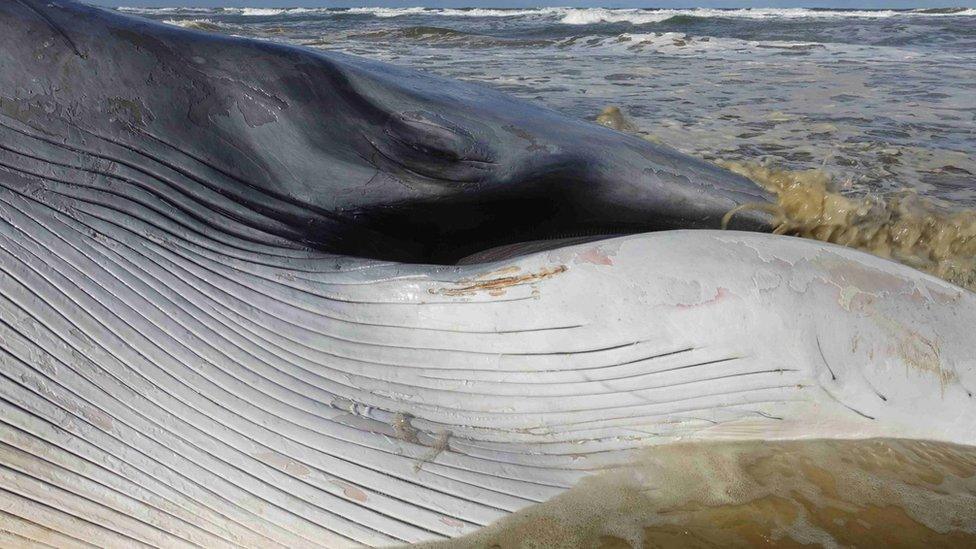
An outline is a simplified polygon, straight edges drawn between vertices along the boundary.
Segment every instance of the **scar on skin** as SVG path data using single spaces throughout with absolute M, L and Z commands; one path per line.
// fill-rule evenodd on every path
M 568 270 L 565 264 L 550 268 L 544 268 L 535 273 L 507 276 L 480 281 L 467 281 L 461 282 L 462 286 L 457 288 L 434 288 L 427 290 L 432 294 L 437 294 L 449 296 L 463 296 L 472 294 L 482 291 L 488 292 L 492 295 L 500 295 L 499 292 L 511 287 L 527 284 L 553 277 Z

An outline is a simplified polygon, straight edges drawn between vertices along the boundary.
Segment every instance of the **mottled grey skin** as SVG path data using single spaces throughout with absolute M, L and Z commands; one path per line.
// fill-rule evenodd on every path
M 64 143 L 82 146 L 94 135 L 133 153 L 138 168 L 151 172 L 166 167 L 168 187 L 152 189 L 157 194 L 183 193 L 201 207 L 191 214 L 211 222 L 208 209 L 246 225 L 251 239 L 275 238 L 330 252 L 404 261 L 449 263 L 478 250 L 514 242 L 585 235 L 632 233 L 673 228 L 715 228 L 724 214 L 737 205 L 767 198 L 745 179 L 662 146 L 562 115 L 477 85 L 447 80 L 340 54 L 184 30 L 67 1 L 10 0 L 0 3 L 0 92 L 3 113 Z M 759 215 L 738 217 L 736 228 L 763 229 L 765 223 Z M 43 178 L 51 168 L 39 159 L 37 168 Z M 215 192 L 216 200 L 200 194 L 205 188 Z

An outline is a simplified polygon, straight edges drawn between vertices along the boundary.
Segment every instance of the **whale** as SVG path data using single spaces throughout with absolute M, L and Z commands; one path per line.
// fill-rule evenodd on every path
M 770 234 L 767 213 L 742 207 L 772 199 L 746 179 L 659 145 L 562 115 L 477 85 L 452 81 L 346 55 L 174 28 L 65 0 L 0 3 L 0 473 L 0 539 L 12 545 L 38 542 L 58 546 L 375 546 L 455 538 L 561 494 L 589 476 L 628 463 L 645 448 L 681 441 L 903 438 L 976 445 L 976 357 L 971 339 L 976 300 L 971 292 L 889 260 L 825 243 Z M 722 218 L 739 207 L 728 231 Z
M 480 86 L 447 80 L 345 55 L 189 31 L 70 3 L 25 2 L 6 2 L 4 17 L 4 108 L 10 119 L 47 130 L 64 129 L 57 137 L 80 149 L 80 140 L 100 140 L 127 151 L 130 163 L 146 172 L 145 161 L 166 165 L 165 183 L 216 230 L 275 245 L 301 246 L 344 255 L 411 262 L 448 263 L 490 247 L 533 240 L 645 232 L 670 228 L 719 228 L 723 214 L 742 203 L 767 200 L 768 196 L 744 178 L 637 138 L 572 119 Z M 733 218 L 733 228 L 760 229 L 766 222 L 756 214 Z M 148 187 L 150 175 L 129 174 L 129 178 Z

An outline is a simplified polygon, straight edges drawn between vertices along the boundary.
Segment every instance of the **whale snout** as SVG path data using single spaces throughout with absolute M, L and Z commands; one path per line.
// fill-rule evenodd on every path
M 662 229 L 713 229 L 728 228 L 764 232 L 772 230 L 771 217 L 766 211 L 754 209 L 736 209 L 753 204 L 767 204 L 775 198 L 747 179 L 702 161 L 689 159 L 682 161 L 682 170 L 671 169 L 669 165 L 654 161 L 645 163 L 639 160 L 623 169 L 613 166 L 599 171 L 603 185 L 597 189 L 606 194 L 605 202 L 612 207 L 618 216 L 628 216 L 637 219 L 653 216 L 656 225 Z
M 642 232 L 673 229 L 717 229 L 725 227 L 728 216 L 728 228 L 764 232 L 771 230 L 770 214 L 760 210 L 744 208 L 729 217 L 730 212 L 743 206 L 768 203 L 774 200 L 773 196 L 746 178 L 704 161 L 686 156 L 675 150 L 634 137 L 607 130 L 615 134 L 602 141 L 597 140 L 583 141 L 577 144 L 582 149 L 574 154 L 583 161 L 576 161 L 565 175 L 579 182 L 571 192 L 577 207 L 576 213 L 581 223 L 619 225 L 645 229 L 624 232 Z M 593 133 L 604 129 L 592 128 Z
M 396 176 L 417 184 L 436 183 L 437 200 L 453 200 L 460 193 L 478 193 L 485 203 L 505 194 L 531 199 L 541 194 L 556 204 L 560 210 L 573 214 L 579 225 L 566 230 L 629 225 L 637 232 L 659 228 L 719 228 L 726 213 L 744 204 L 768 202 L 772 197 L 746 178 L 699 159 L 692 158 L 669 147 L 552 111 L 476 84 L 457 82 L 371 63 L 348 60 L 342 68 L 360 102 L 369 104 L 374 112 L 382 112 L 382 122 L 371 129 L 370 144 L 402 169 Z M 742 212 L 734 217 L 731 227 L 763 231 L 770 230 L 767 214 Z M 537 219 L 532 221 L 545 230 L 545 220 Z M 418 89 L 437 92 L 417 94 Z
M 719 229 L 728 213 L 747 204 L 769 202 L 772 197 L 749 180 L 717 166 L 645 140 L 522 102 L 476 85 L 447 82 L 413 73 L 406 77 L 357 65 L 347 72 L 354 88 L 381 118 L 363 130 L 367 156 L 401 197 L 364 212 L 361 218 L 385 234 L 411 234 L 423 250 L 411 260 L 426 263 L 452 263 L 483 250 L 523 242 L 631 234 L 674 229 Z M 762 211 L 745 209 L 731 218 L 730 228 L 758 231 L 771 230 L 770 216 Z M 420 87 L 439 90 L 438 94 L 419 97 L 410 91 Z

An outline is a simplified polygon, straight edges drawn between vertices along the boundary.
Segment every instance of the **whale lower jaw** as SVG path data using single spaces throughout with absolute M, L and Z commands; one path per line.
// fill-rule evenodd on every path
M 25 535 L 42 528 L 56 545 L 78 539 L 104 546 L 148 544 L 371 545 L 456 536 L 561 492 L 584 475 L 625 462 L 642 446 L 680 439 L 754 439 L 908 437 L 972 444 L 976 359 L 971 351 L 976 302 L 972 293 L 894 263 L 839 247 L 769 235 L 704 231 L 663 232 L 581 244 L 487 264 L 441 267 L 395 264 L 215 240 L 193 219 L 174 219 L 97 192 L 81 195 L 0 170 L 0 440 L 4 528 Z

